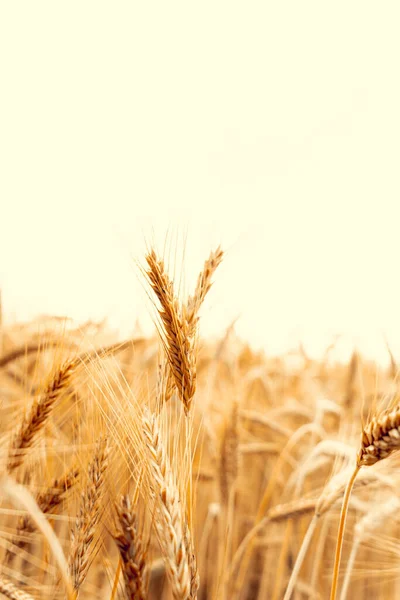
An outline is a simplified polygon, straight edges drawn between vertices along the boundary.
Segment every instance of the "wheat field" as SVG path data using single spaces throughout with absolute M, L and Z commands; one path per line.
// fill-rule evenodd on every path
M 144 337 L 138 333 L 120 343 L 103 323 L 89 322 L 76 326 L 66 318 L 43 316 L 31 322 L 1 326 L 0 349 L 0 554 L 0 590 L 2 597 L 19 600 L 39 599 L 220 600 L 272 600 L 341 598 L 388 599 L 400 597 L 400 534 L 397 472 L 400 442 L 400 417 L 396 361 L 388 348 L 390 367 L 384 370 L 355 352 L 348 365 L 336 362 L 330 346 L 321 360 L 311 360 L 302 348 L 277 357 L 256 352 L 236 335 L 233 324 L 218 341 L 201 338 L 201 310 L 212 284 L 218 286 L 218 268 L 225 255 L 219 247 L 206 260 L 193 291 L 184 298 L 159 253 L 151 249 L 144 258 L 140 273 L 154 308 L 154 337 Z

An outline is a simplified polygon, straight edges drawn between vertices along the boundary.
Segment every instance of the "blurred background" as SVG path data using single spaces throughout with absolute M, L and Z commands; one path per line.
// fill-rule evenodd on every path
M 1 79 L 0 144 L 0 266 L 4 319 L 11 321 L 45 313 L 68 315 L 78 320 L 107 318 L 122 336 L 130 333 L 138 319 L 145 332 L 154 329 L 136 261 L 143 262 L 145 247 L 154 243 L 178 273 L 185 272 L 184 287 L 189 290 L 210 250 L 221 242 L 227 254 L 203 311 L 202 334 L 219 335 L 236 319 L 236 331 L 254 346 L 273 354 L 295 346 L 301 341 L 309 355 L 318 355 L 339 334 L 338 353 L 346 357 L 354 345 L 367 355 L 386 362 L 385 334 L 400 359 L 398 250 L 399 246 L 400 82 L 398 75 L 400 5 L 396 2 L 341 1 L 265 2 L 171 2 L 8 2 L 1 5 L 0 32 Z

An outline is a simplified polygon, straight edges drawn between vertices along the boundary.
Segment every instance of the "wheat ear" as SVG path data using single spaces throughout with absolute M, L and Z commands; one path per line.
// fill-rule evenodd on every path
M 0 578 L 0 593 L 4 596 L 10 600 L 34 600 L 31 595 L 19 589 L 11 582 L 6 579 L 2 576 Z
M 2 576 L 0 578 L 0 593 L 4 595 L 7 598 L 11 600 L 34 600 L 31 595 L 21 590 L 10 581 L 9 581 Z
M 147 583 L 145 574 L 146 564 L 146 550 L 144 546 L 142 537 L 137 528 L 137 514 L 132 506 L 128 496 L 124 494 L 116 504 L 116 509 L 118 520 L 118 529 L 113 535 L 119 550 L 123 575 L 125 583 L 126 595 L 127 600 L 145 600 L 147 595 L 146 591 L 147 587 Z
M 358 466 L 369 466 L 387 457 L 400 448 L 400 407 L 398 406 L 390 411 L 385 411 L 378 415 L 372 418 L 364 428 L 362 434 L 362 438 L 357 460 Z
M 76 483 L 80 473 L 79 468 L 73 467 L 66 472 L 61 478 L 55 480 L 49 490 L 38 494 L 37 498 L 37 502 L 43 513 L 51 513 L 64 499 L 67 493 Z
M 193 349 L 193 343 L 188 333 L 188 327 L 186 321 L 183 317 L 177 299 L 174 294 L 173 284 L 165 270 L 164 262 L 158 258 L 153 249 L 146 257 L 148 267 L 147 276 L 151 286 L 161 305 L 159 312 L 162 323 L 165 349 L 172 374 L 186 413 L 188 413 L 196 387 L 196 378 L 195 359 Z
M 194 337 L 196 334 L 196 329 L 198 322 L 198 312 L 204 300 L 212 285 L 212 278 L 216 270 L 223 258 L 223 251 L 219 246 L 215 251 L 211 252 L 209 258 L 205 261 L 203 269 L 199 274 L 194 294 L 189 297 L 185 313 L 188 329 L 189 336 Z
M 349 480 L 345 490 L 339 523 L 337 538 L 337 542 L 334 561 L 334 567 L 331 591 L 330 600 L 335 600 L 336 598 L 341 557 L 344 533 L 346 520 L 351 492 L 356 478 L 360 468 L 361 467 L 357 464 Z
M 157 416 L 145 411 L 142 420 L 144 435 L 148 453 L 149 463 L 150 486 L 151 494 L 156 503 L 156 526 L 158 535 L 163 552 L 174 597 L 177 600 L 186 600 L 197 597 L 191 594 L 192 583 L 198 576 L 190 572 L 194 565 L 193 561 L 189 559 L 187 548 L 188 536 L 181 507 L 181 503 L 178 489 L 173 477 L 171 467 L 161 438 Z
M 56 402 L 65 390 L 69 384 L 72 376 L 79 363 L 76 359 L 66 363 L 58 369 L 43 393 L 35 399 L 30 410 L 12 439 L 9 447 L 7 468 L 10 473 L 12 471 L 22 464 L 24 457 L 24 451 L 31 447 L 36 437 L 43 428 L 53 409 Z
M 86 487 L 82 492 L 81 503 L 79 513 L 75 523 L 75 527 L 72 533 L 72 540 L 69 561 L 69 568 L 75 592 L 78 593 L 79 589 L 86 577 L 89 568 L 91 556 L 93 551 L 93 543 L 97 527 L 100 521 L 105 474 L 108 464 L 108 453 L 109 449 L 107 439 L 99 439 L 94 456 L 88 467 L 88 481 Z

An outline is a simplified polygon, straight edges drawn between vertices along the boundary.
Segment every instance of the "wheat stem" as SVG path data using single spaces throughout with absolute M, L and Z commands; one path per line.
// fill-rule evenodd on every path
M 341 557 L 344 533 L 349 502 L 352 489 L 358 473 L 361 467 L 357 464 L 349 480 L 345 490 L 341 512 L 337 537 L 337 542 L 334 562 L 334 566 L 331 591 L 330 600 L 335 600 L 336 598 Z
M 343 582 L 340 598 L 340 600 L 346 600 L 347 592 L 349 587 L 351 576 L 351 572 L 352 572 L 355 560 L 361 540 L 361 537 L 356 537 L 355 541 L 354 541 L 350 555 L 347 563 L 345 575 Z
M 318 522 L 319 516 L 315 514 L 314 515 L 308 527 L 306 535 L 304 536 L 300 550 L 297 556 L 295 564 L 290 577 L 289 581 L 283 600 L 290 600 L 292 594 L 301 568 L 309 546 L 311 541 Z

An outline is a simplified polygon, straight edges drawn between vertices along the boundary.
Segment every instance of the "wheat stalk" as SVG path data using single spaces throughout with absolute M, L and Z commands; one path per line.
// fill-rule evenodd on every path
M 349 476 L 349 469 L 346 469 L 336 474 L 328 483 L 320 497 L 315 504 L 313 517 L 309 525 L 306 533 L 304 537 L 291 574 L 283 600 L 289 600 L 293 592 L 296 581 L 318 522 L 321 517 L 329 511 L 332 506 L 338 499 L 346 486 Z M 309 505 L 311 510 L 313 501 L 311 501 Z
M 0 481 L 0 489 L 2 493 L 9 497 L 14 504 L 21 507 L 29 513 L 37 528 L 43 534 L 51 549 L 58 566 L 65 585 L 68 600 L 74 600 L 73 587 L 69 576 L 67 564 L 61 544 L 54 531 L 39 508 L 34 498 L 27 488 L 17 483 L 7 475 L 3 475 Z
M 173 284 L 166 272 L 163 260 L 158 258 L 154 250 L 147 254 L 146 259 L 149 268 L 146 273 L 152 288 L 160 302 L 161 308 L 159 312 L 163 327 L 163 334 L 168 362 L 173 378 L 183 404 L 186 414 L 189 412 L 191 403 L 196 387 L 196 365 L 195 360 L 197 327 L 199 318 L 198 312 L 212 284 L 212 277 L 223 257 L 223 251 L 218 247 L 217 250 L 211 253 L 198 277 L 194 295 L 190 296 L 186 305 L 180 305 L 174 293 Z M 173 390 L 169 374 L 165 373 L 163 378 L 166 382 L 165 402 L 171 397 Z
M 231 488 L 237 477 L 238 471 L 239 449 L 238 420 L 238 406 L 236 402 L 233 405 L 229 419 L 224 428 L 221 441 L 220 452 L 219 479 L 221 500 L 223 504 L 227 504 Z

